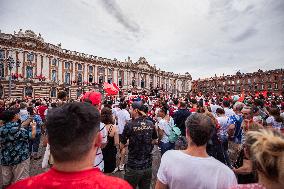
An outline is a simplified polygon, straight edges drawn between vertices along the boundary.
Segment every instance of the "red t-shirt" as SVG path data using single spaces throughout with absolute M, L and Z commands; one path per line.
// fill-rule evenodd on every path
M 96 168 L 91 169 L 77 172 L 62 172 L 55 169 L 51 168 L 48 172 L 20 181 L 9 187 L 9 189 L 21 189 L 25 188 L 34 189 L 52 189 L 62 188 L 75 189 L 132 189 L 132 187 L 125 181 L 119 178 L 105 175 Z

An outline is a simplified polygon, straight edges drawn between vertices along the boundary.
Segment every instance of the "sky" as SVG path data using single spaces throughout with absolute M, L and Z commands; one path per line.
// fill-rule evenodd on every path
M 182 73 L 189 72 L 194 79 L 210 77 L 216 75 L 227 75 L 234 74 L 239 70 L 244 73 L 257 71 L 258 69 L 267 70 L 271 69 L 284 68 L 284 0 L 0 0 L 0 29 L 5 33 L 12 33 L 21 29 L 25 30 L 29 29 L 41 34 L 45 41 L 54 44 L 61 43 L 63 48 L 106 58 L 124 60 L 129 56 L 135 62 L 141 57 L 145 57 L 150 64 L 169 72 Z

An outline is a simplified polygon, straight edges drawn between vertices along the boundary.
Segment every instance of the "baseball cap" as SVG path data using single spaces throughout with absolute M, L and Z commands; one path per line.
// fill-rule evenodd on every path
M 86 92 L 82 98 L 80 99 L 84 102 L 88 100 L 92 102 L 92 105 L 99 105 L 101 102 L 101 97 L 102 99 L 101 94 L 102 93 L 96 92 L 95 92 L 89 91 L 91 92 Z
M 141 104 L 143 103 L 139 101 L 138 103 L 138 101 L 134 101 L 131 106 L 132 106 L 133 109 L 137 109 L 139 113 L 143 116 L 146 116 L 146 113 L 144 112 L 145 108 L 143 104 Z

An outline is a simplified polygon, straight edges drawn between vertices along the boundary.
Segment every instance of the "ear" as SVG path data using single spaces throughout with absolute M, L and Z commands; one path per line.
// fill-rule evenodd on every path
M 97 148 L 99 148 L 101 146 L 102 142 L 102 136 L 100 132 L 98 132 L 95 138 L 94 146 Z

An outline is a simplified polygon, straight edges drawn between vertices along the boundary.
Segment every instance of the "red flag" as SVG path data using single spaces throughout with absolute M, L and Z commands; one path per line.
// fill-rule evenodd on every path
M 262 93 L 265 98 L 267 98 L 267 91 L 265 91 Z
M 104 87 L 103 85 L 105 92 L 109 95 L 117 95 L 119 90 L 117 90 L 117 88 L 113 85 L 108 83 L 104 83 Z
M 111 84 L 118 90 L 116 91 L 120 91 L 119 87 L 114 83 Z

